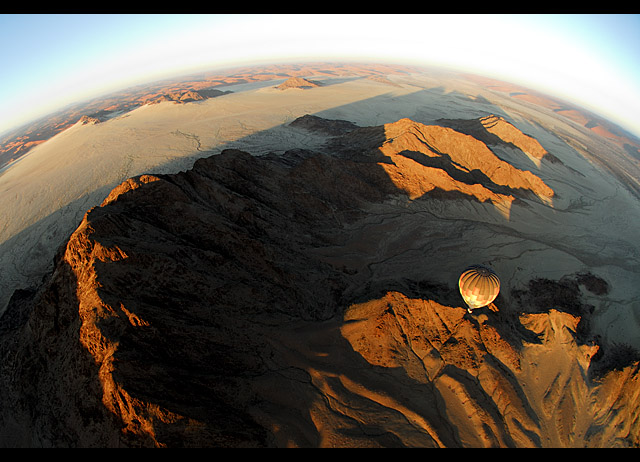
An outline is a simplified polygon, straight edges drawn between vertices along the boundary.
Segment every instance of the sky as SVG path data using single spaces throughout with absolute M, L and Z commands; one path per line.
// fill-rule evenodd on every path
M 244 65 L 311 60 L 350 60 L 446 67 L 496 78 L 529 87 L 583 106 L 640 136 L 640 15 L 432 15 L 412 14 L 326 15 L 318 14 L 288 15 L 161 15 L 1 14 L 0 24 L 0 133 L 76 102 L 135 85 L 181 75 Z

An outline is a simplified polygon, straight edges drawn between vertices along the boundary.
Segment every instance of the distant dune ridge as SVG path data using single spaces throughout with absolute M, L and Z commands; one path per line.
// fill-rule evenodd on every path
M 24 155 L 33 147 L 43 142 L 73 125 L 83 116 L 96 114 L 105 115 L 127 112 L 146 104 L 163 101 L 186 102 L 180 100 L 182 94 L 195 91 L 201 96 L 209 97 L 218 96 L 220 91 L 214 87 L 273 80 L 288 77 L 304 79 L 307 75 L 330 76 L 342 75 L 371 77 L 388 81 L 386 75 L 401 75 L 417 68 L 410 66 L 377 64 L 323 63 L 298 64 L 251 66 L 232 69 L 217 73 L 206 73 L 191 80 L 187 78 L 165 81 L 152 85 L 135 86 L 98 99 L 81 103 L 18 128 L 0 136 L 0 168 Z M 318 83 L 308 82 L 305 86 L 312 87 Z M 188 102 L 199 101 L 200 97 L 194 97 Z
M 408 118 L 364 127 L 348 120 L 306 115 L 290 122 L 286 128 L 327 138 L 318 149 L 298 148 L 257 156 L 234 147 L 196 161 L 191 169 L 177 173 L 136 175 L 113 189 L 99 206 L 91 208 L 56 256 L 54 270 L 37 290 L 16 293 L 0 324 L 1 443 L 6 446 L 429 447 L 636 447 L 640 446 L 640 362 L 632 349 L 623 359 L 620 348 L 594 335 L 592 297 L 606 297 L 613 288 L 596 275 L 584 273 L 558 282 L 534 279 L 526 289 L 510 292 L 511 273 L 503 276 L 504 291 L 496 301 L 498 312 L 481 309 L 469 316 L 455 285 L 437 273 L 456 266 L 446 256 L 465 254 L 463 233 L 505 233 L 501 239 L 521 253 L 541 253 L 546 247 L 517 248 L 523 236 L 506 224 L 526 217 L 523 227 L 551 226 L 551 219 L 562 220 L 550 204 L 566 199 L 549 172 L 571 176 L 577 173 L 500 115 L 422 123 Z M 534 158 L 538 167 L 518 168 L 495 153 L 527 165 Z M 482 247 L 498 246 L 487 238 Z
M 161 82 L 150 88 L 143 86 L 132 87 L 109 96 L 80 104 L 4 134 L 0 139 L 0 168 L 25 154 L 33 147 L 43 142 L 77 122 L 83 115 L 115 113 L 132 110 L 148 102 L 179 101 L 184 92 L 195 92 L 202 96 L 211 91 L 216 92 L 215 86 L 233 85 L 250 82 L 267 81 L 287 77 L 287 81 L 278 86 L 284 88 L 311 88 L 317 86 L 318 82 L 306 80 L 305 76 L 311 75 L 324 76 L 359 76 L 393 86 L 401 86 L 388 77 L 421 71 L 420 67 L 412 66 L 373 64 L 334 63 L 303 63 L 241 67 L 218 73 L 205 73 L 203 77 L 187 80 Z M 633 156 L 640 161 L 640 140 L 631 136 L 609 122 L 584 110 L 516 85 L 471 74 L 464 74 L 465 78 L 478 83 L 492 90 L 507 94 L 512 98 L 542 106 L 566 117 L 623 147 Z M 198 96 L 189 101 L 198 101 Z

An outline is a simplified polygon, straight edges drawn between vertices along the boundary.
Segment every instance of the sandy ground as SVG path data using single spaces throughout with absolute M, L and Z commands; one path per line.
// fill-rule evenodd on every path
M 400 271 L 408 278 L 421 278 L 422 273 L 436 275 L 448 284 L 453 284 L 459 269 L 447 264 L 464 251 L 471 260 L 491 264 L 501 274 L 505 286 L 517 287 L 535 276 L 555 279 L 587 269 L 606 280 L 612 289 L 608 295 L 592 299 L 603 335 L 640 346 L 638 331 L 640 320 L 640 291 L 637 284 L 640 271 L 640 245 L 637 240 L 640 210 L 636 199 L 597 164 L 584 159 L 595 150 L 603 151 L 618 149 L 551 111 L 480 88 L 468 81 L 413 75 L 389 77 L 401 87 L 362 78 L 345 79 L 309 78 L 323 81 L 326 85 L 308 90 L 275 90 L 280 81 L 229 87 L 234 93 L 200 102 L 181 105 L 169 103 L 146 106 L 96 125 L 76 125 L 37 147 L 0 175 L 0 209 L 4 218 L 0 232 L 0 306 L 3 311 L 14 289 L 35 285 L 49 268 L 56 248 L 67 239 L 87 209 L 100 203 L 111 189 L 126 178 L 143 173 L 166 173 L 188 169 L 196 158 L 210 155 L 230 146 L 258 154 L 299 147 L 314 149 L 322 145 L 324 138 L 286 125 L 304 114 L 349 120 L 363 126 L 384 124 L 405 117 L 427 124 L 442 118 L 478 118 L 497 112 L 533 137 L 577 174 L 568 175 L 565 167 L 545 163 L 541 166 L 506 147 L 495 152 L 518 168 L 532 170 L 557 192 L 552 205 L 533 204 L 528 208 L 512 208 L 507 214 L 487 210 L 485 205 L 467 202 L 406 202 L 407 211 L 415 216 L 415 228 L 394 233 L 394 215 L 366 228 L 366 236 L 354 231 L 354 243 L 372 242 L 360 256 L 374 276 L 382 279 Z M 424 256 L 422 266 L 406 266 L 405 261 L 415 261 L 416 252 Z M 327 258 L 343 258 L 345 249 L 328 252 Z

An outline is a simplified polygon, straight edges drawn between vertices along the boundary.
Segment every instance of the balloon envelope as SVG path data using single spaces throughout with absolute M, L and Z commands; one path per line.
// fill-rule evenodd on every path
M 470 309 L 480 308 L 489 304 L 494 301 L 498 294 L 500 289 L 500 280 L 494 271 L 487 267 L 480 265 L 474 265 L 467 268 L 461 275 L 459 279 L 459 287 L 461 295 Z

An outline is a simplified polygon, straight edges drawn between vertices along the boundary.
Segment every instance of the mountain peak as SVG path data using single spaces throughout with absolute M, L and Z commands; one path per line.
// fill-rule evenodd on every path
M 530 171 L 521 170 L 502 160 L 492 152 L 486 144 L 470 135 L 446 126 L 436 125 L 426 125 L 404 117 L 395 122 L 376 127 L 367 127 L 351 131 L 332 143 L 335 149 L 349 151 L 351 146 L 358 146 L 386 160 L 381 165 L 399 188 L 407 192 L 411 198 L 416 198 L 435 189 L 469 195 L 482 202 L 489 200 L 495 203 L 511 202 L 515 197 L 535 197 L 547 204 L 555 193 L 543 180 Z
M 488 145 L 498 145 L 512 147 L 520 150 L 532 160 L 536 166 L 540 167 L 540 162 L 543 160 L 554 163 L 561 163 L 558 158 L 550 153 L 542 146 L 538 140 L 531 136 L 524 133 L 514 125 L 501 116 L 492 114 L 474 119 L 441 119 L 437 121 L 441 125 L 449 127 L 474 137 Z
M 280 90 L 295 89 L 293 88 L 302 89 L 308 89 L 318 87 L 322 85 L 318 82 L 312 81 L 301 77 L 291 77 L 281 84 L 275 87 Z

